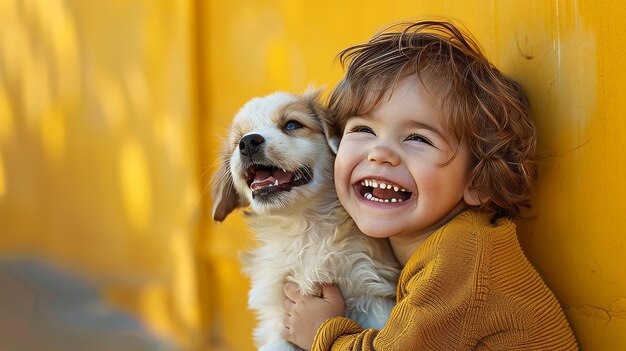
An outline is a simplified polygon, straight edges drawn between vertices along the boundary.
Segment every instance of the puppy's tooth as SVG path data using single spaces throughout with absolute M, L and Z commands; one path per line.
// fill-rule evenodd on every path
M 368 200 L 372 198 L 373 195 L 370 193 L 366 193 L 365 192 L 364 197 L 368 199 Z
M 384 189 L 386 189 L 386 184 L 384 183 L 380 183 L 379 186 L 379 188 Z
M 394 203 L 398 201 L 397 200 L 396 198 L 392 198 L 391 201 L 392 202 Z
M 361 185 L 364 186 L 365 186 L 365 182 L 363 181 L 361 181 Z
M 396 190 L 396 193 L 399 189 L 399 187 L 397 186 L 393 186 L 395 192 Z
M 393 186 L 391 184 L 387 184 L 387 189 L 391 189 Z
M 407 190 L 403 188 L 401 188 L 400 191 L 405 192 L 407 192 Z
M 373 180 L 372 185 L 374 188 L 378 187 L 378 184 L 375 180 L 374 182 Z
M 385 200 L 383 201 L 387 203 L 391 201 L 389 199 L 385 199 Z
M 277 179 L 276 178 L 274 185 L 274 186 L 278 186 L 279 183 Z

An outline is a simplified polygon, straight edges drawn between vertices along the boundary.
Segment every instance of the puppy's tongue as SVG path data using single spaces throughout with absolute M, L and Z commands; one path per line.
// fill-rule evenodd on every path
M 251 190 L 255 191 L 262 188 L 273 185 L 278 185 L 287 183 L 291 180 L 293 173 L 291 172 L 285 172 L 281 170 L 277 169 L 271 171 L 263 169 L 257 169 L 254 179 L 250 186 Z M 278 184 L 275 183 L 278 182 Z

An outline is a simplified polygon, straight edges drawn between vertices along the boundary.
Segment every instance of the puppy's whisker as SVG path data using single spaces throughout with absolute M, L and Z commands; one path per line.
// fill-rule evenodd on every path
M 304 174 L 301 174 L 302 177 L 306 176 L 311 178 L 313 177 L 312 170 L 308 168 L 306 168 L 304 169 L 299 171 L 303 173 Z

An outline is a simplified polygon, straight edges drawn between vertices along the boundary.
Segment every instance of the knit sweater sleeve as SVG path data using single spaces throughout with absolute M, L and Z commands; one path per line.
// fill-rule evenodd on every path
M 342 317 L 328 319 L 319 329 L 315 337 L 312 350 L 355 350 L 353 349 L 370 350 L 374 347 L 365 347 L 373 344 L 371 343 L 378 331 L 371 329 L 365 330 L 353 320 Z
M 412 350 L 440 349 L 444 350 L 467 349 L 475 340 L 466 332 L 468 317 L 472 312 L 474 290 L 472 268 L 476 264 L 470 261 L 459 261 L 452 275 L 445 272 L 448 264 L 441 265 L 442 261 L 431 255 L 437 251 L 428 246 L 423 250 L 424 255 L 418 255 L 419 259 L 410 261 L 403 271 L 398 290 L 399 299 L 385 327 L 381 330 L 363 329 L 355 322 L 345 318 L 334 318 L 327 321 L 319 328 L 313 344 L 313 350 Z M 425 245 L 439 245 L 438 241 L 434 240 Z M 468 271 L 460 274 L 459 269 Z M 457 257 L 465 257 L 462 252 Z

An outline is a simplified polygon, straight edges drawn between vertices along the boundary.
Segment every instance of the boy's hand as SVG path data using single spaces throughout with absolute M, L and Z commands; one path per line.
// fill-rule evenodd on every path
M 302 296 L 296 284 L 290 283 L 286 283 L 284 287 L 284 291 L 287 297 L 284 302 L 285 311 L 284 328 L 281 335 L 288 341 L 308 351 L 311 347 L 318 328 L 328 319 L 339 316 L 343 316 L 345 307 L 344 300 L 338 287 L 334 285 L 321 285 L 321 296 Z

